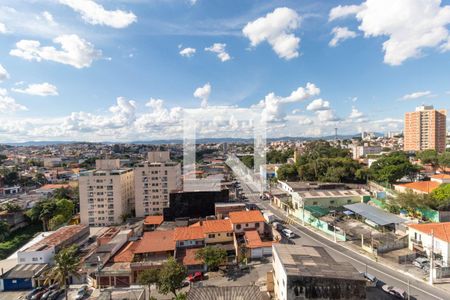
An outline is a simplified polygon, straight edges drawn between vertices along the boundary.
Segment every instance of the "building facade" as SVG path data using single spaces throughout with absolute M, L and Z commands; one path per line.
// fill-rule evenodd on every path
M 415 112 L 408 112 L 405 114 L 404 133 L 404 151 L 421 151 L 429 149 L 433 149 L 439 152 L 444 152 L 446 145 L 446 110 L 437 110 L 432 106 L 427 106 L 423 105 L 418 107 L 417 107 Z
M 134 176 L 133 169 L 126 169 L 120 168 L 120 160 L 96 160 L 96 169 L 80 173 L 79 184 L 80 210 L 80 215 L 81 223 L 90 226 L 108 226 L 122 223 L 124 216 L 131 213 L 134 209 Z
M 181 172 L 181 166 L 179 163 L 170 161 L 170 155 L 168 151 L 153 151 L 148 153 L 148 160 L 137 165 L 134 172 L 135 196 L 135 201 L 136 217 L 142 217 L 152 215 L 162 215 L 164 208 L 169 207 L 170 195 L 171 191 L 182 189 Z

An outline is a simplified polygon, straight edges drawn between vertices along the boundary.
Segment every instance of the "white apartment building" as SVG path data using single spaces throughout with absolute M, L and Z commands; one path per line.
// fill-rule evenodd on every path
M 137 217 L 142 217 L 150 215 L 163 215 L 163 208 L 169 207 L 169 196 L 171 191 L 182 189 L 181 168 L 180 163 L 170 161 L 170 155 L 169 151 L 153 151 L 148 153 L 148 160 L 139 164 L 135 168 L 134 174 L 135 196 L 135 209 Z
M 120 159 L 113 160 L 96 160 L 96 169 L 80 173 L 79 182 L 80 212 L 81 223 L 90 226 L 107 226 L 122 223 L 124 215 L 131 213 L 134 208 L 134 176 L 133 169 L 124 169 L 120 168 Z
M 376 154 L 380 154 L 382 151 L 382 147 L 380 146 L 370 146 L 367 144 L 363 145 L 353 145 L 351 146 L 352 156 L 354 160 L 357 160 L 361 158 L 361 157 L 365 157 L 368 155 Z

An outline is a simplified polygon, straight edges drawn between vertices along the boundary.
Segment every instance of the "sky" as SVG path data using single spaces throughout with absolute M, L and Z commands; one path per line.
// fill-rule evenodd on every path
M 249 137 L 252 133 L 250 124 L 231 115 L 234 110 L 257 113 L 265 123 L 268 137 L 297 136 L 322 136 L 333 134 L 336 127 L 340 134 L 351 134 L 367 131 L 385 132 L 402 130 L 404 113 L 422 104 L 428 104 L 440 109 L 450 109 L 450 1 L 424 0 L 393 0 L 340 1 L 294 0 L 290 1 L 244 0 L 1 0 L 0 5 L 0 142 L 43 141 L 113 141 L 121 142 L 179 138 L 183 136 L 187 110 L 196 111 L 196 115 L 209 121 L 197 124 L 197 135 L 203 137 Z

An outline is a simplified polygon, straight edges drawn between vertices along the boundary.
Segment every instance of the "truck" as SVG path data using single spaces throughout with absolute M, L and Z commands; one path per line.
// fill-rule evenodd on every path
M 274 214 L 268 211 L 264 211 L 266 212 L 263 212 L 263 216 L 265 220 L 267 223 L 271 223 L 276 220 L 276 218 Z

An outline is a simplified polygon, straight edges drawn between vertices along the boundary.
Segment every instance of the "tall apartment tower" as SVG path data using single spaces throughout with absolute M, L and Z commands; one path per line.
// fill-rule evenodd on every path
M 79 182 L 80 212 L 81 223 L 91 226 L 106 226 L 123 223 L 123 216 L 132 212 L 134 208 L 134 176 L 133 169 L 127 168 L 120 168 L 120 159 L 112 160 L 96 160 L 96 169 L 80 173 Z
M 444 152 L 446 145 L 446 110 L 435 110 L 433 106 L 427 106 L 423 105 L 418 107 L 417 107 L 415 112 L 408 112 L 405 114 L 404 135 L 404 151 L 420 151 L 429 149 L 433 149 L 439 152 Z
M 171 191 L 182 189 L 181 170 L 181 164 L 176 162 L 170 161 L 170 155 L 169 151 L 153 151 L 148 153 L 148 157 L 146 161 L 137 165 L 134 172 L 135 192 L 135 201 L 136 217 L 142 217 L 152 215 L 163 215 L 163 208 L 169 207 L 169 196 Z

